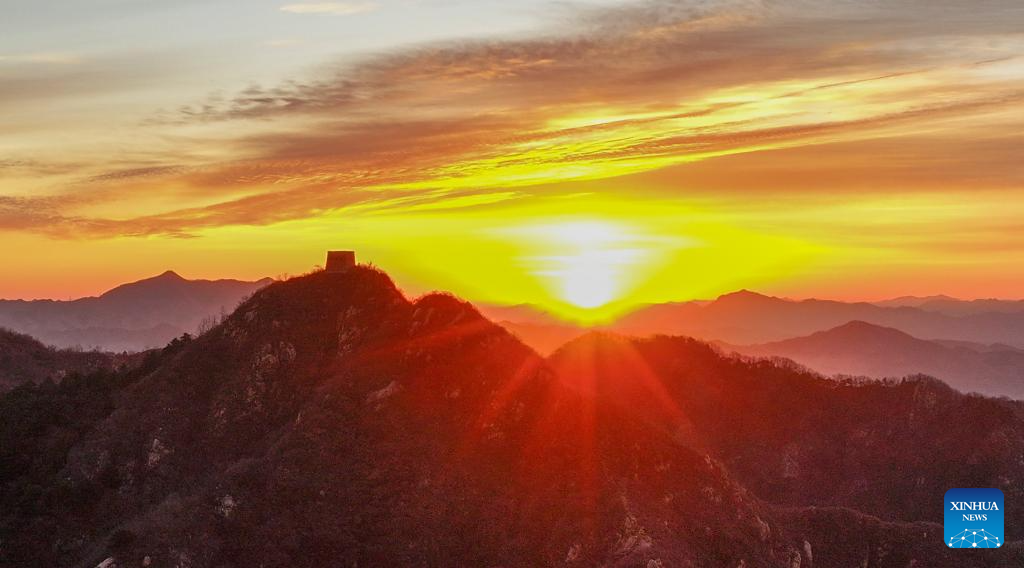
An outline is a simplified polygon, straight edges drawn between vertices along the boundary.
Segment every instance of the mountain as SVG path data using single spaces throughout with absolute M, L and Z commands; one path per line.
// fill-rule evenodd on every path
M 98 563 L 109 557 L 125 565 L 142 563 L 147 555 L 155 565 L 226 566 L 418 565 L 509 566 L 629 564 L 678 565 L 701 558 L 781 567 L 801 551 L 792 537 L 770 534 L 767 507 L 744 493 L 704 456 L 676 445 L 668 434 L 613 406 L 595 408 L 588 399 L 561 384 L 538 356 L 466 304 L 442 294 L 406 301 L 384 274 L 363 268 L 344 274 L 320 273 L 269 286 L 244 304 L 220 326 L 197 339 L 168 346 L 146 373 L 127 374 L 116 394 L 92 407 L 114 406 L 90 425 L 65 427 L 60 438 L 43 434 L 38 444 L 17 436 L 15 456 L 31 461 L 4 477 L 3 514 L 5 565 Z M 48 394 L 22 390 L 4 401 L 35 411 L 0 414 L 44 416 Z M 709 507 L 711 496 L 733 496 L 724 508 Z M 44 472 L 22 483 L 23 470 Z M 646 473 L 641 481 L 631 478 L 635 468 Z
M 732 344 L 755 344 L 784 340 L 834 328 L 851 321 L 863 321 L 900 330 L 917 337 L 984 350 L 1003 347 L 1024 349 L 1024 301 L 1000 300 L 959 300 L 948 296 L 904 297 L 873 303 L 862 302 L 852 303 L 814 299 L 797 301 L 763 295 L 747 290 L 740 290 L 709 301 L 702 300 L 647 305 L 606 326 L 587 328 L 562 321 L 537 306 L 527 305 L 503 306 L 479 305 L 481 312 L 510 331 L 539 353 L 549 354 L 565 343 L 594 329 L 640 336 L 660 334 L 685 335 Z
M 9 566 L 637 566 L 649 568 L 673 566 L 1018 566 L 1024 551 L 1013 542 L 997 555 L 968 555 L 942 547 L 934 498 L 956 484 L 1003 487 L 1009 503 L 1021 499 L 1021 410 L 1017 403 L 961 395 L 933 380 L 916 379 L 900 383 L 842 384 L 771 362 L 725 357 L 704 343 L 678 337 L 639 341 L 601 336 L 582 337 L 545 360 L 466 303 L 439 293 L 408 301 L 384 273 L 363 266 L 343 273 L 320 272 L 266 286 L 215 327 L 198 337 L 177 339 L 132 368 L 53 385 L 23 386 L 0 398 L 0 565 Z M 1007 539 L 1019 540 L 1024 511 L 1008 511 Z M 973 428 L 949 432 L 954 415 Z
M 928 311 L 933 311 L 957 316 L 964 315 L 987 313 L 996 313 L 1019 314 L 1024 313 L 1024 301 L 1016 300 L 981 299 L 966 301 L 967 300 L 934 299 L 920 305 L 919 308 Z
M 963 300 L 944 295 L 922 297 L 908 296 L 873 303 L 885 307 L 900 307 L 907 306 L 919 308 L 923 310 L 942 313 L 955 316 L 985 313 L 1024 313 L 1024 300 L 983 299 Z
M 900 377 L 913 374 L 926 374 L 940 378 L 961 391 L 1024 399 L 1024 351 L 1007 347 L 977 345 L 968 343 L 928 341 L 919 339 L 896 329 L 883 327 L 859 321 L 854 321 L 832 329 L 797 338 L 757 345 L 727 347 L 748 355 L 785 357 L 827 374 L 861 375 L 875 377 Z
M 768 296 L 743 290 L 724 295 L 709 303 L 696 302 L 656 304 L 629 314 L 611 326 L 615 331 L 631 335 L 646 335 L 657 334 L 686 335 L 736 344 L 764 343 L 802 336 L 836 327 L 851 321 L 862 321 L 880 326 L 894 328 L 918 338 L 967 341 L 987 344 L 1000 343 L 1024 348 L 1024 312 L 984 312 L 953 315 L 910 306 L 888 307 L 864 302 L 848 303 L 836 301 L 811 299 L 798 301 Z
M 232 310 L 243 299 L 269 283 L 270 279 L 251 282 L 232 280 L 187 280 L 170 270 L 158 276 L 119 286 L 99 296 L 69 301 L 39 300 L 0 300 L 0 326 L 31 335 L 46 343 L 61 347 L 96 348 L 107 351 L 139 351 L 163 345 L 184 333 L 194 333 L 200 325 Z
M 825 379 L 786 360 L 728 357 L 701 341 L 676 337 L 633 339 L 598 334 L 582 337 L 555 353 L 550 361 L 562 376 L 573 377 L 589 390 L 625 408 L 641 408 L 650 423 L 672 431 L 679 442 L 713 455 L 738 482 L 758 496 L 780 505 L 850 508 L 893 522 L 942 522 L 942 496 L 950 487 L 1000 487 L 1012 503 L 1024 498 L 1024 466 L 1018 457 L 1024 452 L 1024 403 L 959 393 L 937 380 L 919 375 L 891 381 Z M 1007 540 L 1023 538 L 1024 511 L 1007 510 Z M 826 566 L 853 565 L 849 563 L 821 562 Z
M 879 306 L 888 307 L 920 307 L 931 302 L 961 302 L 963 301 L 948 295 L 941 295 L 923 296 L 902 296 L 890 299 L 873 302 L 872 303 Z
M 1024 352 L 1024 349 L 1015 347 L 1000 343 L 986 344 L 966 341 L 950 340 L 932 340 L 933 342 L 951 347 L 961 347 L 980 352 Z
M 0 393 L 25 383 L 38 383 L 48 380 L 58 381 L 71 374 L 88 374 L 102 369 L 111 370 L 124 363 L 125 358 L 106 353 L 55 349 L 48 347 L 31 337 L 0 328 Z

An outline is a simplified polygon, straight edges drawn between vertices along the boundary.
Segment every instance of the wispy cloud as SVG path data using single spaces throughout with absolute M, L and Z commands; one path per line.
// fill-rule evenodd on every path
M 1022 69 L 1012 40 L 1003 47 L 993 39 L 1020 36 L 1017 4 L 990 2 L 985 9 L 908 2 L 799 4 L 728 3 L 716 5 L 657 1 L 613 9 L 582 12 L 575 26 L 534 38 L 441 43 L 398 50 L 329 69 L 314 78 L 260 86 L 179 108 L 170 122 L 192 134 L 209 128 L 223 159 L 165 169 L 126 164 L 91 176 L 74 189 L 166 196 L 160 203 L 134 216 L 108 214 L 94 203 L 83 214 L 74 202 L 47 201 L 45 216 L 21 215 L 32 204 L 10 201 L 0 223 L 34 224 L 40 232 L 94 236 L 158 234 L 183 235 L 220 226 L 265 224 L 310 217 L 348 208 L 416 208 L 422 203 L 485 203 L 489 194 L 520 197 L 560 182 L 598 181 L 625 175 L 645 175 L 659 194 L 696 194 L 707 187 L 754 195 L 782 179 L 788 192 L 827 190 L 834 194 L 890 190 L 898 180 L 901 190 L 952 186 L 995 188 L 1017 187 L 1024 177 L 1012 150 L 1021 145 Z M 297 13 L 354 13 L 370 4 L 290 4 L 281 10 Z M 792 169 L 810 172 L 806 178 L 779 172 L 771 156 L 783 156 Z M 856 150 L 842 155 L 824 150 L 838 145 Z M 729 163 L 727 171 L 715 173 L 715 160 Z M 971 144 L 950 142 L 969 131 Z
M 280 48 L 285 48 L 297 46 L 303 44 L 302 40 L 296 39 L 286 38 L 284 39 L 275 39 L 266 41 L 265 45 L 269 47 Z
M 5 63 L 32 63 L 43 64 L 70 65 L 80 63 L 84 60 L 80 55 L 74 53 L 64 52 L 31 52 L 33 53 L 9 54 L 0 54 L 0 64 Z
M 372 2 L 315 2 L 313 3 L 295 3 L 282 6 L 280 10 L 284 12 L 296 14 L 319 14 L 342 15 L 351 15 L 369 12 L 377 9 L 378 5 Z

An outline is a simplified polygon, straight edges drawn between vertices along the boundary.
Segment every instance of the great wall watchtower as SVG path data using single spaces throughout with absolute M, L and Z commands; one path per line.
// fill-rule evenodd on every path
M 336 273 L 345 272 L 353 268 L 356 264 L 354 251 L 328 251 L 325 267 L 325 271 L 331 273 Z

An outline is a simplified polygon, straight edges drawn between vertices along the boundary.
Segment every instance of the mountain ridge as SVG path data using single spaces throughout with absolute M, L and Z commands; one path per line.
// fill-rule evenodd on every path
M 1005 343 L 1019 347 L 1024 345 L 1024 312 L 985 312 L 954 315 L 907 306 L 887 307 L 865 302 L 850 303 L 818 299 L 790 300 L 746 292 L 725 295 L 704 305 L 693 303 L 656 305 L 634 312 L 612 325 L 611 329 L 634 335 L 646 335 L 657 333 L 698 336 L 710 340 L 716 339 L 734 343 L 757 343 L 782 340 L 832 328 L 850 321 L 859 320 L 882 326 L 895 328 L 920 338 L 958 340 L 986 343 Z
M 852 321 L 840 326 L 805 336 L 767 343 L 741 346 L 721 343 L 723 348 L 748 355 L 786 357 L 825 374 L 858 375 L 876 377 L 900 377 L 919 373 L 938 377 L 963 392 L 979 392 L 992 396 L 1008 396 L 1019 399 L 1024 398 L 1024 352 L 1006 347 L 923 340 L 897 329 L 860 321 Z
M 987 483 L 1009 474 L 1009 492 L 1022 472 L 1008 456 L 1021 445 L 1019 404 L 977 399 L 1008 439 L 990 458 L 998 468 L 988 472 L 959 455 L 917 454 L 942 466 L 943 477 L 921 487 L 869 466 L 889 455 L 872 441 L 890 439 L 886 410 L 923 426 L 896 439 L 911 449 L 951 412 L 969 410 L 973 400 L 931 381 L 843 385 L 778 363 L 727 358 L 705 343 L 685 338 L 583 338 L 546 361 L 465 302 L 443 293 L 407 300 L 384 273 L 363 267 L 341 274 L 320 272 L 267 286 L 203 336 L 176 340 L 132 370 L 45 388 L 23 387 L 0 399 L 0 452 L 13 452 L 0 461 L 0 531 L 6 534 L 0 560 L 16 567 L 45 557 L 50 565 L 138 564 L 208 566 L 383 565 L 748 566 L 851 565 L 1008 566 L 1022 557 L 1015 543 L 1001 557 L 957 556 L 944 548 L 930 506 L 931 491 L 948 480 Z M 830 438 L 866 429 L 852 449 L 863 466 L 836 470 Z M 69 403 L 81 408 L 72 424 L 50 424 Z M 888 506 L 880 488 L 907 493 L 895 501 L 907 510 Z M 846 523 L 861 530 L 822 530 Z M 837 412 L 853 424 L 836 425 Z
M 946 312 L 905 305 L 886 306 L 875 303 L 812 299 L 794 300 L 766 295 L 745 289 L 722 295 L 710 301 L 673 302 L 647 305 L 607 325 L 587 327 L 559 321 L 535 307 L 499 310 L 489 307 L 484 312 L 543 354 L 551 354 L 562 344 L 593 329 L 607 330 L 640 337 L 660 334 L 689 336 L 734 345 L 760 344 L 801 337 L 840 326 L 851 321 L 863 321 L 878 326 L 896 329 L 920 339 L 950 344 L 1005 345 L 1012 349 L 1024 349 L 1024 311 L 1017 312 L 1004 306 L 1014 305 L 1014 301 L 996 301 L 1005 308 L 990 312 L 963 308 Z M 975 302 L 957 301 L 966 306 Z
M 195 333 L 201 325 L 207 325 L 219 316 L 233 310 L 240 300 L 273 281 L 268 279 L 251 282 L 227 279 L 217 280 L 188 280 L 169 270 L 157 276 L 117 286 L 99 295 L 70 300 L 0 300 L 0 326 L 31 335 L 46 343 L 61 347 L 97 348 L 107 351 L 138 351 L 161 346 L 184 333 Z

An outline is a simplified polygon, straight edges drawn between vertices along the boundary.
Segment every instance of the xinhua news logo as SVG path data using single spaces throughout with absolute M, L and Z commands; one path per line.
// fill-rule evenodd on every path
M 946 546 L 950 548 L 1002 548 L 1004 540 L 1004 497 L 1001 490 L 992 488 L 958 488 L 949 490 L 945 495 L 944 534 Z

